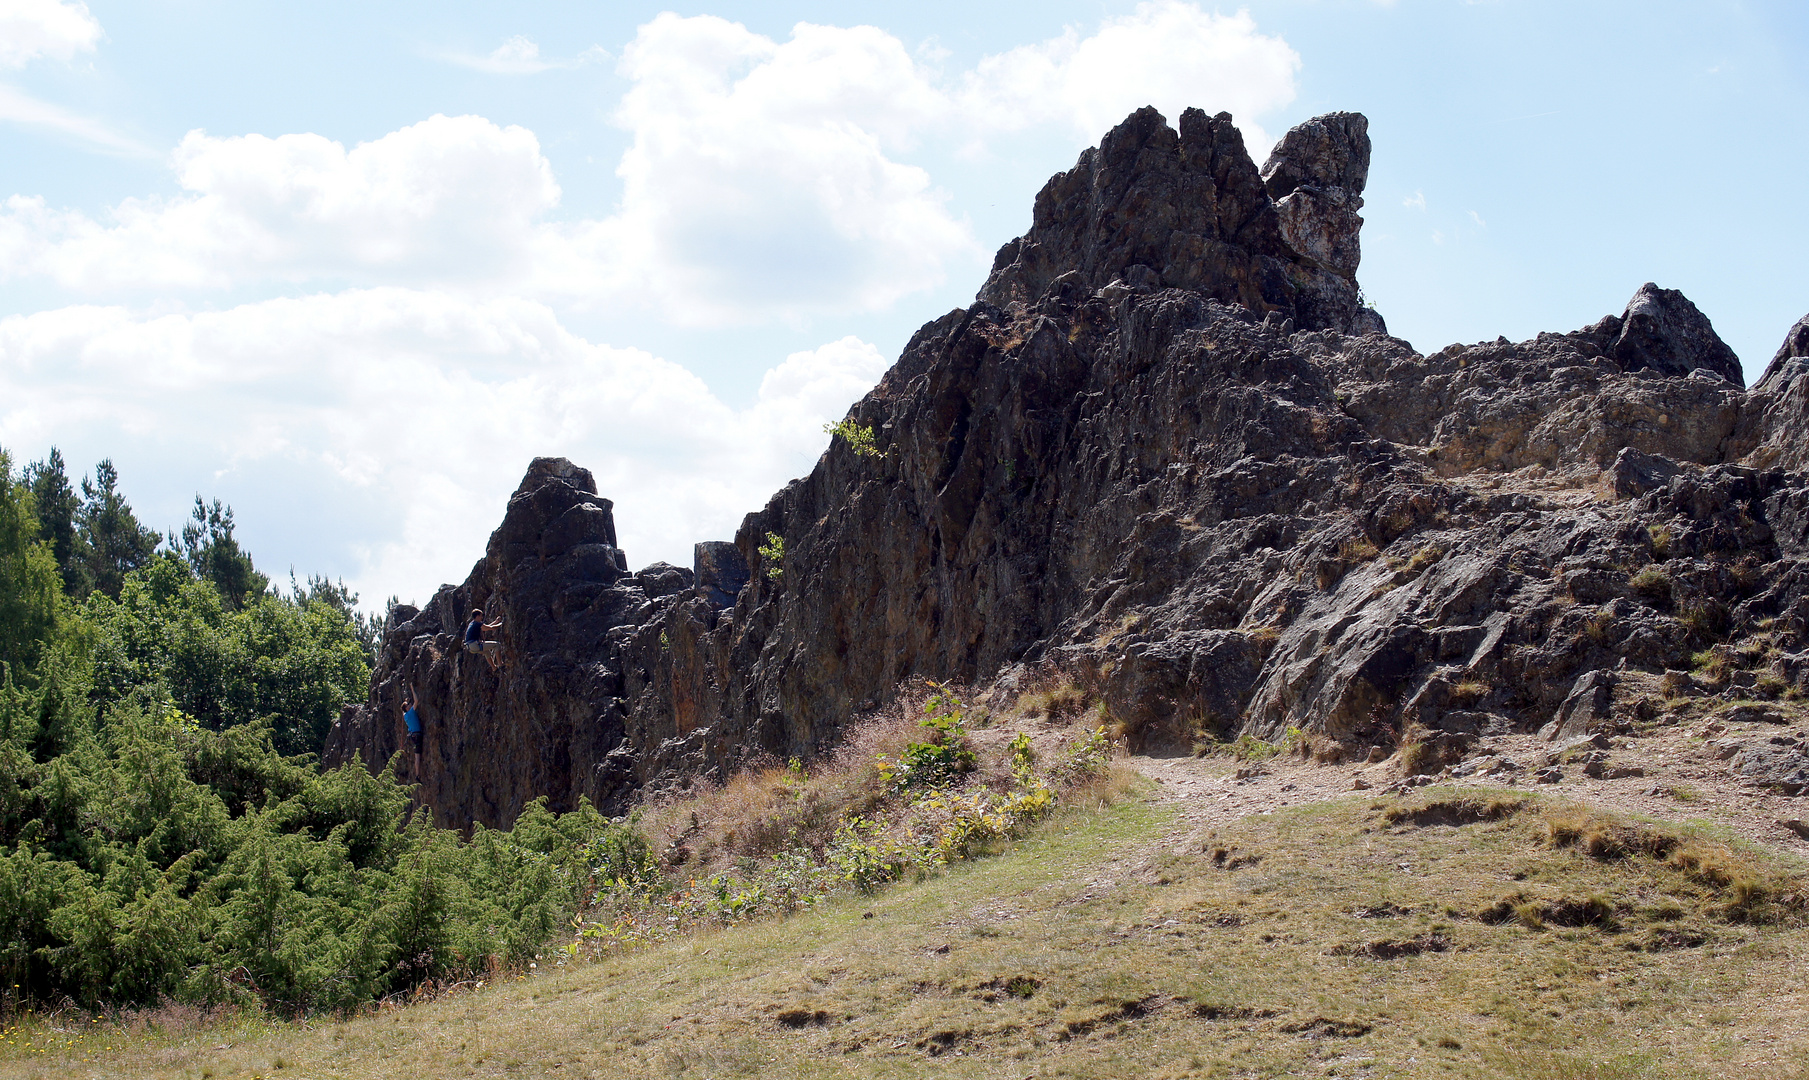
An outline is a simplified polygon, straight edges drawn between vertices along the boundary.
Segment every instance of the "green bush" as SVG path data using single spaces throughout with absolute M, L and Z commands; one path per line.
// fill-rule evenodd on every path
M 977 759 L 969 744 L 964 706 L 948 689 L 937 684 L 931 684 L 936 691 L 926 704 L 927 716 L 918 723 L 933 732 L 928 740 L 908 744 L 895 763 L 882 759 L 878 764 L 882 775 L 898 791 L 916 788 L 935 789 L 945 787 L 958 776 L 974 770 Z
M 785 545 L 783 536 L 769 531 L 765 536 L 765 541 L 757 549 L 765 565 L 765 574 L 769 580 L 777 581 L 781 579 L 783 574 L 783 561 L 785 554 Z
M 874 440 L 874 430 L 871 425 L 861 426 L 852 419 L 846 419 L 838 423 L 824 425 L 823 431 L 833 437 L 840 437 L 857 456 L 878 458 L 884 455 L 876 446 Z

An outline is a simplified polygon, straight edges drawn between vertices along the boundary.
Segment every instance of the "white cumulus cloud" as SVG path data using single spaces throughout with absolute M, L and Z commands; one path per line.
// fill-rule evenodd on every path
M 743 513 L 760 507 L 782 483 L 807 471 L 828 440 L 821 430 L 875 383 L 886 363 L 873 346 L 850 337 L 790 356 L 769 371 L 751 405 L 731 408 L 685 369 L 642 351 L 594 344 L 569 332 L 543 304 L 507 299 L 479 303 L 444 293 L 384 288 L 247 304 L 216 313 L 148 316 L 117 307 L 74 307 L 0 320 L 0 446 L 25 447 L 100 440 L 144 475 L 224 476 L 255 496 L 236 500 L 241 522 L 275 521 L 301 492 L 324 493 L 323 505 L 370 508 L 345 522 L 309 522 L 310 531 L 343 531 L 344 576 L 371 601 L 393 593 L 424 599 L 440 581 L 463 579 L 530 458 L 540 454 L 564 455 L 594 471 L 602 494 L 615 500 L 619 536 L 637 565 L 659 558 L 687 564 L 694 541 L 731 537 Z M 278 573 L 295 554 L 268 540 L 251 550 Z
M 499 282 L 528 275 L 537 218 L 558 204 L 559 188 L 533 134 L 520 127 L 502 128 L 482 118 L 437 116 L 351 149 L 314 134 L 219 138 L 191 131 L 170 157 L 182 195 L 168 199 L 128 199 L 113 209 L 108 222 L 51 210 L 42 199 L 13 196 L 0 214 L 0 276 L 38 276 L 84 292 L 122 288 L 224 288 L 259 280 L 302 281 L 352 277 L 368 282 L 445 283 L 463 281 Z
M 944 281 L 951 267 L 982 270 L 985 254 L 924 168 L 905 160 L 929 139 L 964 145 L 986 131 L 1052 127 L 1092 141 L 1133 109 L 1152 102 L 1173 117 L 1187 104 L 1235 112 L 1259 158 L 1268 141 L 1252 119 L 1291 101 L 1298 58 L 1281 39 L 1262 36 L 1247 13 L 1223 17 L 1174 0 L 1157 0 L 1097 27 L 983 59 L 973 71 L 946 78 L 885 30 L 799 24 L 780 42 L 718 17 L 662 15 L 640 27 L 618 65 L 629 86 L 612 115 L 632 136 L 617 170 L 623 186 L 617 212 L 593 221 L 558 219 L 559 186 L 534 134 L 473 116 L 437 116 L 352 148 L 315 134 L 220 136 L 192 131 L 169 157 L 179 192 L 169 197 L 126 199 L 100 216 L 58 210 L 41 197 L 16 195 L 0 209 L 0 278 L 44 278 L 91 297 L 117 290 L 225 290 L 311 283 L 332 288 L 388 285 L 521 295 L 566 305 L 649 309 L 679 324 L 745 324 L 878 310 Z M 523 71 L 546 62 L 534 41 L 515 37 L 484 61 Z
M 1299 55 L 1280 37 L 1261 35 L 1247 10 L 1228 17 L 1203 11 L 1197 4 L 1154 0 L 1138 5 L 1131 14 L 1105 20 L 1095 33 L 1083 38 L 1073 27 L 1057 38 L 985 58 L 966 77 L 961 102 L 966 112 L 1008 130 L 1049 122 L 1066 123 L 1078 138 L 1091 142 L 1137 107 L 1154 105 L 1173 121 L 1188 106 L 1232 113 L 1259 165 L 1272 140 L 1254 118 L 1289 104 L 1296 94 L 1295 77 L 1301 63 Z
M 715 323 L 884 307 L 899 297 L 940 283 L 949 260 L 982 257 L 965 225 L 953 218 L 925 170 L 893 160 L 889 152 L 908 146 L 947 106 L 899 40 L 870 26 L 847 29 L 800 24 L 782 44 L 720 18 L 662 15 L 641 28 L 619 65 L 632 84 L 615 115 L 634 137 L 618 168 L 624 187 L 620 214 L 573 232 L 575 247 L 605 274 L 631 269 L 635 281 L 618 281 L 613 293 L 637 283 L 676 320 Z M 581 281 L 561 268 L 552 281 Z
M 32 60 L 41 57 L 67 62 L 80 52 L 92 52 L 102 33 L 102 28 L 83 3 L 54 0 L 0 0 L 0 67 L 21 67 Z

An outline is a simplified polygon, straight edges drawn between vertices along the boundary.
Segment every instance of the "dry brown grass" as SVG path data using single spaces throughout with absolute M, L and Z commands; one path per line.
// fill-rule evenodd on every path
M 1646 859 L 1654 861 L 1682 878 L 1720 917 L 1733 921 L 1760 923 L 1802 919 L 1809 901 L 1799 880 L 1776 873 L 1752 852 L 1740 851 L 1723 841 L 1673 827 L 1639 822 L 1581 807 L 1569 807 L 1545 816 L 1545 836 L 1553 848 L 1574 848 L 1598 860 Z
M 1471 677 L 1462 680 L 1451 686 L 1447 696 L 1450 703 L 1462 708 L 1468 708 L 1482 702 L 1494 689 L 1489 683 L 1479 678 Z
M 654 801 L 641 811 L 639 823 L 665 867 L 705 873 L 733 865 L 737 860 L 763 858 L 803 846 L 820 854 L 845 816 L 872 814 L 887 797 L 878 781 L 874 763 L 880 753 L 894 758 L 911 742 L 923 739 L 924 731 L 905 709 L 911 702 L 854 726 L 849 737 L 836 751 L 804 769 L 775 764 L 755 765 L 719 786 L 705 786 Z

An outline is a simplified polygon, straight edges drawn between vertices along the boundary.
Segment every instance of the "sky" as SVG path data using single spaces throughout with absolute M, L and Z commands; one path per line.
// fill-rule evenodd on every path
M 234 507 L 240 541 L 268 574 L 342 578 L 373 608 L 465 579 L 532 456 L 563 455 L 595 472 L 631 562 L 689 564 L 694 541 L 731 538 L 740 518 L 815 463 L 832 422 L 871 387 L 919 325 L 971 300 L 1000 244 L 1024 231 L 1039 187 L 1136 107 L 1233 113 L 1258 164 L 1287 127 L 1325 111 L 1364 111 L 1374 141 L 1359 280 L 1395 334 L 1421 348 L 1574 329 L 1620 310 L 1643 281 L 1681 290 L 1706 312 L 1755 380 L 1791 324 L 1808 311 L 1809 7 L 1798 0 L 1277 0 L 1273 2 L 721 3 L 676 12 L 645 4 L 158 0 L 0 0 L 0 444 L 19 465 L 59 447 L 75 473 L 110 458 L 143 521 L 177 529 L 198 494 Z

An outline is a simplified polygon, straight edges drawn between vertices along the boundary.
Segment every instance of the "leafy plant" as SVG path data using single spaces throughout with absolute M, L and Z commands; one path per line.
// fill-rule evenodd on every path
M 898 879 L 911 866 L 921 861 L 919 854 L 883 837 L 880 824 L 859 816 L 851 816 L 839 827 L 834 841 L 827 853 L 828 860 L 857 891 L 869 894 L 887 882 Z
M 913 788 L 938 788 L 946 786 L 958 775 L 972 771 L 978 761 L 969 744 L 963 704 L 946 686 L 932 683 L 933 695 L 925 705 L 926 715 L 918 724 L 932 732 L 929 740 L 910 743 L 893 763 L 882 758 L 878 764 L 882 774 L 895 790 L 902 791 Z
M 765 565 L 765 573 L 769 580 L 777 581 L 782 578 L 785 552 L 784 536 L 769 531 L 765 537 L 765 541 L 757 549 Z
M 1069 750 L 1061 771 L 1070 779 L 1086 779 L 1097 775 L 1105 770 L 1110 758 L 1111 744 L 1104 726 L 1096 728 Z
M 824 425 L 823 431 L 833 437 L 840 437 L 857 456 L 878 458 L 883 456 L 883 452 L 876 447 L 874 440 L 874 429 L 871 425 L 863 426 L 858 424 L 852 419 L 845 419 L 838 423 Z

